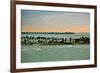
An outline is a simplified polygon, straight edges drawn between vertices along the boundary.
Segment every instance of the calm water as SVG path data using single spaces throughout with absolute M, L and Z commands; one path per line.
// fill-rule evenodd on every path
M 88 37 L 91 35 L 88 33 L 81 33 L 69 34 L 37 34 L 33 33 L 35 34 L 22 34 L 22 36 L 27 36 L 25 35 L 29 36 L 40 37 L 38 36 L 45 37 L 51 37 L 64 38 L 70 38 L 68 37 L 75 38 L 79 38 L 83 36 Z
M 88 45 L 35 45 L 31 46 L 22 46 L 21 61 L 24 62 L 36 62 L 51 61 L 60 61 L 75 60 L 85 60 L 90 58 L 90 48 L 89 50 L 90 46 Z
M 61 61 L 76 60 L 85 60 L 90 59 L 90 46 L 89 44 L 81 45 L 45 45 L 33 44 L 35 45 L 27 46 L 23 46 L 22 44 L 21 49 L 21 62 L 23 63 L 38 62 L 54 61 Z M 68 37 L 77 38 L 81 38 L 79 37 L 84 36 L 89 37 L 89 33 L 79 33 L 75 34 L 51 34 L 53 35 L 49 34 L 45 35 L 47 34 L 29 34 L 35 37 L 42 36 L 47 37 L 51 37 L 64 38 Z M 25 36 L 28 34 L 23 34 L 25 35 L 21 34 L 23 35 L 21 36 Z

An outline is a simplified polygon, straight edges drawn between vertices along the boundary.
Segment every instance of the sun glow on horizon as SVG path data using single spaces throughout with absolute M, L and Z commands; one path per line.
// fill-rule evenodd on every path
M 69 13 L 71 12 L 67 12 L 51 11 L 47 11 L 31 10 L 22 10 L 21 12 L 21 16 L 22 32 L 90 32 L 90 14 L 88 13 L 79 13 L 73 12 Z

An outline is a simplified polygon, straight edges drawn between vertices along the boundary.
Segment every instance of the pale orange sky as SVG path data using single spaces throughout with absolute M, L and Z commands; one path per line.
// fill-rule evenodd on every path
M 22 32 L 89 32 L 90 30 L 90 15 L 89 13 L 85 13 L 71 12 L 54 11 L 47 11 L 31 10 L 22 10 L 21 13 L 21 20 L 22 28 Z
M 65 27 L 61 29 L 60 27 L 60 29 L 58 28 L 50 28 L 52 29 L 48 28 L 35 28 L 33 29 L 32 27 L 26 26 L 28 27 L 22 27 L 23 31 L 22 29 L 22 32 L 89 32 L 90 31 L 88 26 L 82 26 L 68 27 L 69 28 Z

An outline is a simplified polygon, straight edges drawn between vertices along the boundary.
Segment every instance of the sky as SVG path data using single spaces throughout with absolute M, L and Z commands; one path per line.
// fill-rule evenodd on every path
M 22 32 L 89 32 L 90 30 L 90 14 L 88 13 L 71 12 L 57 11 L 46 11 L 40 10 L 42 11 L 38 10 L 21 10 L 21 26 L 22 26 L 21 28 Z

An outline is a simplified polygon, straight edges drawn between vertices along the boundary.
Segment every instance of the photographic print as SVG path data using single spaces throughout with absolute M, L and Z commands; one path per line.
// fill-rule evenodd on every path
M 53 70 L 66 69 L 79 68 L 83 68 L 96 67 L 97 65 L 97 20 L 96 14 L 97 10 L 97 7 L 92 5 L 82 5 L 72 4 L 52 3 L 41 2 L 21 1 L 11 1 L 11 72 L 21 72 L 36 71 Z
M 56 11 L 52 11 L 34 10 L 21 10 L 21 27 L 22 25 L 21 34 L 21 61 L 22 63 L 33 62 L 38 62 L 55 61 L 62 61 L 79 60 L 86 60 L 90 59 L 90 14 L 88 13 L 70 12 Z

